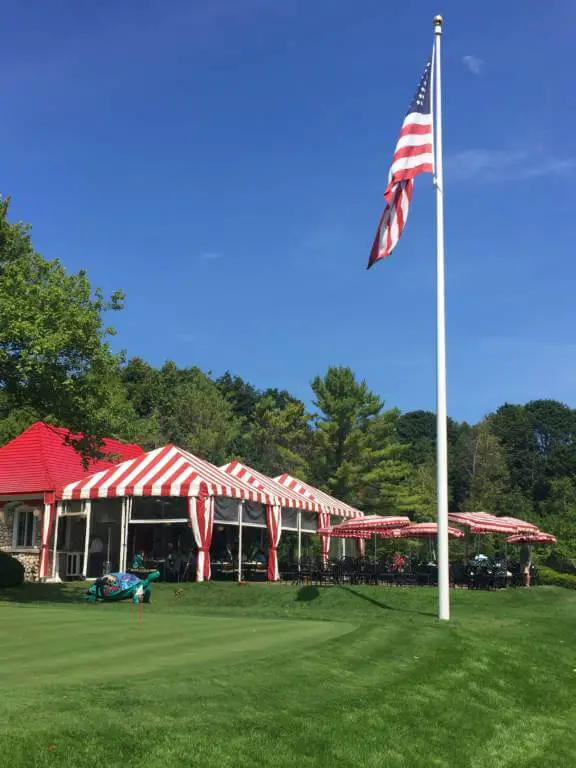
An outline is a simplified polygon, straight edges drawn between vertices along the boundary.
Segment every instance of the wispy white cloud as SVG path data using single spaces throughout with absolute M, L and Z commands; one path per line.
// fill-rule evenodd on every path
M 212 261 L 220 259 L 222 256 L 220 253 L 208 251 L 209 252 L 204 252 L 200 254 L 199 259 L 202 261 Z
M 453 179 L 464 180 L 472 179 L 482 181 L 503 180 L 524 180 L 541 177 L 565 175 L 576 170 L 576 157 L 557 157 L 547 150 L 541 147 L 536 148 L 506 149 L 487 149 L 481 148 L 469 149 L 449 155 L 446 160 L 447 166 L 447 171 Z
M 484 68 L 484 60 L 474 55 L 467 55 L 463 57 L 462 61 L 465 66 L 472 74 L 476 75 L 480 75 Z

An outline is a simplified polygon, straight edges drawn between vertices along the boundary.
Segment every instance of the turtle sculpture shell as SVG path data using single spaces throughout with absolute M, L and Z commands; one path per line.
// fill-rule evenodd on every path
M 114 602 L 129 599 L 136 603 L 141 602 L 150 602 L 151 591 L 150 586 L 152 582 L 157 580 L 160 576 L 159 571 L 152 571 L 144 580 L 132 574 L 122 572 L 110 573 L 96 580 L 87 591 L 86 598 L 90 601 L 95 602 L 99 600 L 106 602 Z

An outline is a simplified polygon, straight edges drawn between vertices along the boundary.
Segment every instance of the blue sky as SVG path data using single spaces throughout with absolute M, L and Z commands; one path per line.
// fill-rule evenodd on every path
M 386 176 L 400 125 L 432 45 L 432 15 L 444 14 L 445 169 L 449 413 L 459 419 L 476 420 L 502 402 L 554 397 L 576 406 L 575 267 L 572 225 L 576 217 L 573 58 L 576 10 L 571 0 L 509 4 L 411 1 L 391 5 L 378 0 L 106 0 L 96 3 L 71 3 L 66 0 L 31 0 L 5 8 L 1 30 L 2 103 L 0 192 L 13 195 L 12 214 L 33 224 L 34 244 L 45 257 L 59 257 L 69 269 L 87 268 L 94 285 L 127 291 L 126 310 L 115 318 L 117 347 L 159 365 L 168 358 L 218 374 L 229 368 L 260 387 L 278 386 L 308 400 L 310 379 L 333 364 L 349 365 L 393 407 L 434 409 L 435 388 L 434 206 L 430 176 L 418 177 L 407 229 L 393 256 L 367 273 L 365 266 L 381 207 Z

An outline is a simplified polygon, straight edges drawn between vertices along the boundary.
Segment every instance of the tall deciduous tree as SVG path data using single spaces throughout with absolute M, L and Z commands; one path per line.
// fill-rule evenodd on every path
M 0 383 L 7 408 L 36 413 L 89 436 L 82 444 L 83 449 L 91 450 L 98 447 L 100 438 L 110 429 L 107 406 L 111 381 L 116 379 L 119 358 L 111 352 L 108 341 L 115 331 L 104 324 L 103 313 L 122 309 L 123 295 L 117 291 L 108 300 L 99 289 L 93 289 L 84 270 L 74 274 L 67 273 L 60 262 L 44 260 L 33 248 L 29 227 L 21 222 L 12 223 L 8 219 L 9 199 L 0 203 Z
M 233 375 L 228 371 L 215 381 L 220 390 L 230 402 L 235 414 L 243 419 L 248 420 L 252 418 L 257 404 L 260 398 L 260 394 L 254 386 L 243 380 L 239 375 Z
M 231 457 L 231 447 L 239 432 L 241 421 L 233 412 L 231 404 L 212 380 L 198 368 L 180 369 L 172 362 L 168 362 L 162 368 L 157 416 L 161 434 L 165 442 L 174 443 L 216 464 L 222 464 Z
M 490 421 L 486 419 L 475 426 L 463 431 L 460 438 L 460 470 L 464 476 L 466 485 L 468 490 L 464 508 L 473 511 L 504 512 L 506 496 L 510 488 L 510 480 L 503 449 L 497 437 L 491 432 Z

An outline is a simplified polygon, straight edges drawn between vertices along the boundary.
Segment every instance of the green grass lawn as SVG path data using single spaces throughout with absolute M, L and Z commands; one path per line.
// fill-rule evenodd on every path
M 576 765 L 576 592 L 549 587 L 492 593 L 453 591 L 453 621 L 446 626 L 435 619 L 437 592 L 428 589 L 291 587 L 276 585 L 215 584 L 187 586 L 179 597 L 171 585 L 154 585 L 153 602 L 140 612 L 129 603 L 92 605 L 81 602 L 81 586 L 30 585 L 22 589 L 0 591 L 0 756 L 8 768 L 43 766 L 154 768 L 158 767 L 307 766 L 498 768 L 502 767 L 569 768 Z

